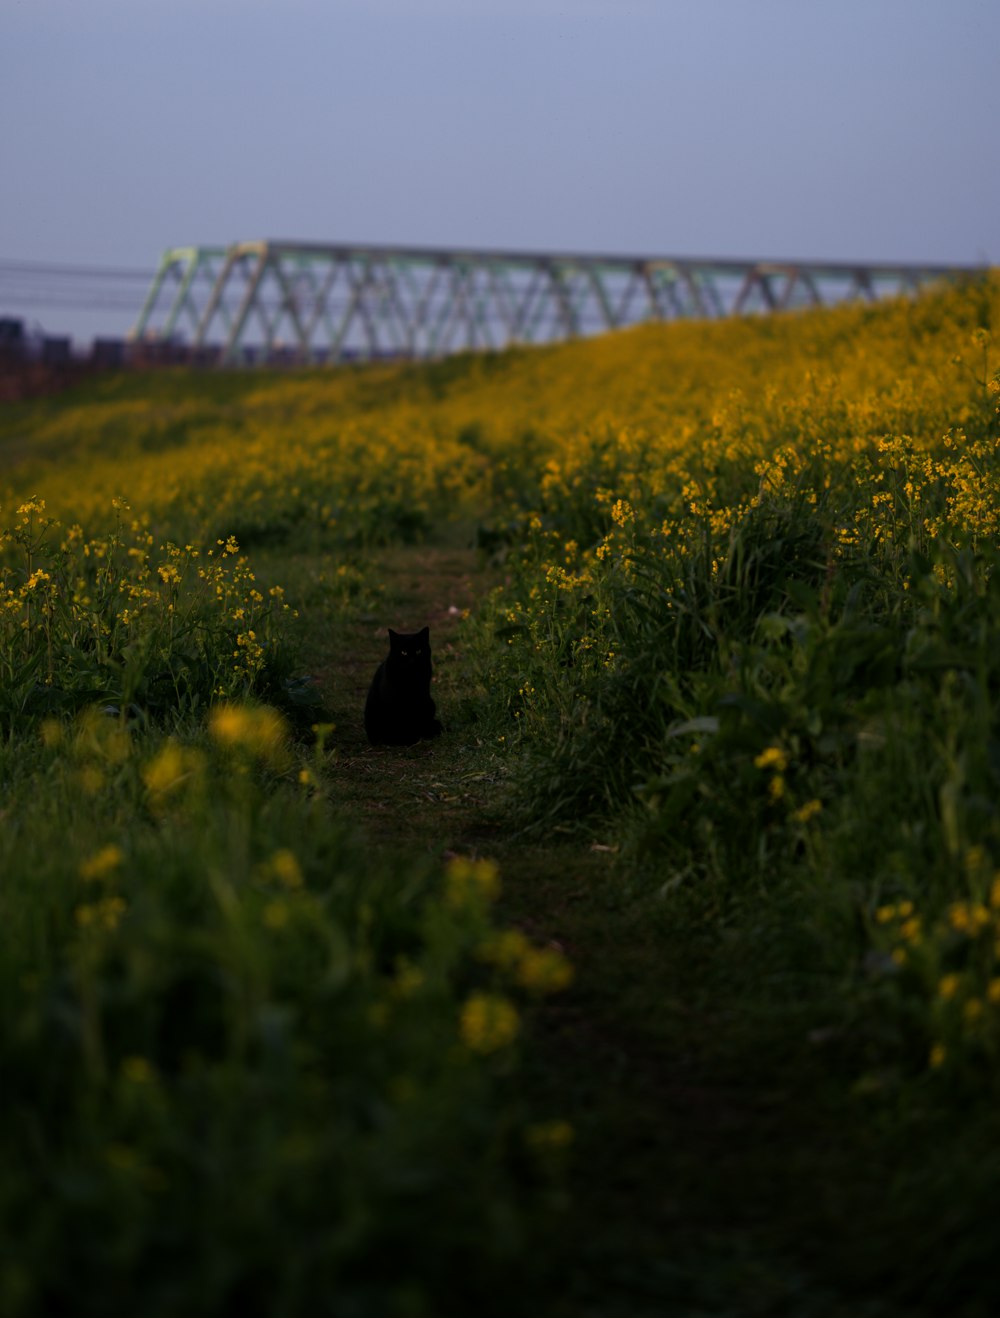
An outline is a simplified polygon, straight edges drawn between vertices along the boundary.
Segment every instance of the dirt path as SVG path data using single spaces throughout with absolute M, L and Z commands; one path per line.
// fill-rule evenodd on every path
M 317 673 L 335 730 L 330 743 L 336 750 L 329 767 L 330 782 L 344 804 L 360 817 L 375 847 L 416 846 L 436 854 L 453 849 L 481 850 L 479 838 L 490 835 L 490 779 L 471 763 L 476 730 L 463 722 L 464 673 L 459 638 L 461 618 L 495 582 L 496 575 L 480 567 L 474 550 L 422 547 L 386 550 L 377 556 L 374 569 L 382 589 L 378 607 L 356 616 L 332 633 Z M 432 690 L 445 731 L 443 737 L 408 748 L 374 747 L 368 744 L 363 725 L 364 702 L 374 671 L 388 651 L 388 628 L 412 632 L 429 625 L 435 677 Z

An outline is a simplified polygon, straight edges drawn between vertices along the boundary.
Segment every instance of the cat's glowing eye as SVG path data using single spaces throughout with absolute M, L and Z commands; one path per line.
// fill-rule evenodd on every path
M 402 657 L 407 657 L 409 652 L 405 649 L 400 649 L 400 653 Z

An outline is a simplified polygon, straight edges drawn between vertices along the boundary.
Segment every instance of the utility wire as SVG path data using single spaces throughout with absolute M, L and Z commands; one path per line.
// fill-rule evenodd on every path
M 117 312 L 139 314 L 144 290 L 152 284 L 154 272 L 146 269 L 70 264 L 0 258 L 0 313 L 38 307 Z

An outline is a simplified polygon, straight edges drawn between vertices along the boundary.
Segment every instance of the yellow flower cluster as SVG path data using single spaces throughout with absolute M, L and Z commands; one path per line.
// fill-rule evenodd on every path
M 489 904 L 497 900 L 500 894 L 501 884 L 498 867 L 495 862 L 487 859 L 474 860 L 466 857 L 454 857 L 448 861 L 445 873 L 445 902 L 453 908 L 477 907 L 484 903 Z
M 520 1025 L 519 1015 L 513 1003 L 505 997 L 494 993 L 477 992 L 470 995 L 461 1008 L 459 1024 L 460 1037 L 467 1048 L 474 1053 L 489 1054 L 500 1051 L 510 1046 L 518 1036 Z
M 957 1061 L 976 1049 L 1000 1047 L 1000 871 L 989 881 L 984 899 L 952 901 L 936 919 L 924 918 L 910 899 L 881 905 L 874 912 L 876 940 L 883 943 L 902 978 L 902 986 L 917 993 L 924 1002 L 931 1039 L 927 1064 L 934 1070 Z M 973 882 L 985 858 L 974 848 L 967 859 Z
M 124 499 L 112 500 L 113 526 L 107 533 L 86 536 L 78 523 L 64 526 L 46 514 L 46 500 L 36 497 L 17 507 L 11 527 L 0 536 L 0 662 L 12 676 L 33 669 L 41 654 L 46 684 L 60 686 L 67 671 L 78 671 L 83 650 L 101 667 L 110 656 L 114 666 L 130 666 L 140 655 L 171 650 L 175 643 L 196 634 L 217 652 L 211 660 L 220 671 L 219 689 L 223 695 L 248 687 L 262 670 L 278 619 L 293 612 L 277 586 L 264 596 L 234 537 L 218 541 L 219 552 L 166 540 L 158 545 L 143 519 L 131 516 Z M 200 612 L 198 628 L 192 618 Z
M 288 744 L 288 728 L 282 716 L 274 709 L 267 706 L 253 706 L 224 703 L 214 707 L 209 717 L 208 729 L 211 736 L 219 746 L 242 753 L 276 768 L 283 767 L 287 760 Z
M 510 928 L 497 932 L 480 947 L 480 958 L 497 967 L 511 978 L 516 985 L 529 991 L 542 994 L 561 991 L 569 986 L 573 978 L 573 968 L 563 952 L 555 947 L 537 947 L 518 929 Z
M 102 883 L 105 887 L 104 895 L 76 906 L 73 919 L 79 929 L 88 933 L 115 932 L 127 910 L 127 903 L 119 893 L 108 890 L 117 876 L 124 859 L 123 852 L 117 844 L 107 844 L 80 863 L 78 876 L 86 884 Z
M 169 738 L 153 758 L 143 767 L 142 776 L 153 809 L 162 809 L 179 790 L 188 785 L 200 785 L 205 771 L 205 757 L 197 748 L 186 745 L 173 738 Z

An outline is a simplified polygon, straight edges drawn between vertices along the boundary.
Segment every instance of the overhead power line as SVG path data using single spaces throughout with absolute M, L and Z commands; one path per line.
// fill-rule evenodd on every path
M 103 311 L 136 315 L 141 306 L 143 291 L 151 282 L 154 272 L 148 269 L 72 264 L 0 258 L 0 314 L 21 312 L 26 309 L 47 308 L 81 311 Z

